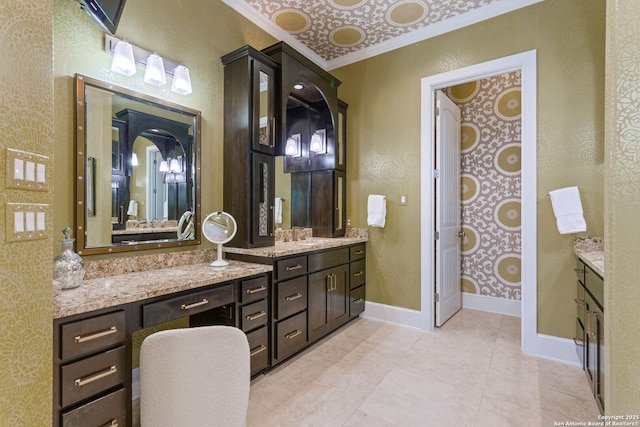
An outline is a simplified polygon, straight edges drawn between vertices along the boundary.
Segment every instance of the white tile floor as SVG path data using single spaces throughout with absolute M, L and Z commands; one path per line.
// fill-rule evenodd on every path
M 364 318 L 357 319 L 272 371 L 253 380 L 251 386 L 248 427 L 339 426 L 446 426 L 508 427 L 521 426 L 553 426 L 555 422 L 580 421 L 597 421 L 598 411 L 585 375 L 579 367 L 523 355 L 520 349 L 520 320 L 516 318 L 471 310 L 463 309 L 441 328 L 433 332 L 426 332 Z

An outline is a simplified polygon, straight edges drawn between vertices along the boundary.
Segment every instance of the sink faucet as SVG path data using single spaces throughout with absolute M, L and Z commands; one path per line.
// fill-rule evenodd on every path
M 292 227 L 292 237 L 293 241 L 304 240 L 306 236 L 305 235 L 304 228 L 302 227 Z

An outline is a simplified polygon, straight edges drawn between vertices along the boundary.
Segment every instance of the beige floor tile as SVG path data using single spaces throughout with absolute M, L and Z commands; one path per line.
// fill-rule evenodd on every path
M 373 392 L 365 402 L 360 406 L 359 410 L 368 416 L 396 426 L 473 426 L 480 402 L 481 395 L 461 385 L 455 386 L 448 383 L 421 376 L 399 369 L 394 369 Z
M 258 427 L 298 427 L 299 425 L 291 420 L 251 400 L 249 402 L 247 418 L 247 426 Z
M 521 325 L 520 318 L 511 316 L 502 316 L 501 322 L 496 341 L 497 344 L 508 345 L 521 349 Z

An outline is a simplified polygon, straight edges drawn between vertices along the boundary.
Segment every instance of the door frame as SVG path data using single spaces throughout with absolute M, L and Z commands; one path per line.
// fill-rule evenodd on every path
M 537 354 L 537 199 L 536 148 L 537 144 L 536 115 L 537 92 L 536 49 L 525 52 L 427 77 L 421 79 L 421 260 L 421 323 L 424 330 L 434 330 L 435 257 L 434 248 L 434 232 L 435 228 L 433 172 L 435 157 L 434 149 L 435 113 L 435 91 L 459 84 L 520 70 L 522 78 L 522 141 L 521 145 L 522 183 L 521 210 L 522 214 L 521 235 L 522 239 L 521 300 L 521 350 L 527 354 Z

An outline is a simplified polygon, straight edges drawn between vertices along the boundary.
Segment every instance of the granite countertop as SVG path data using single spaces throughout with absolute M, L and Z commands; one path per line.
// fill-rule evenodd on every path
M 213 267 L 208 263 L 202 263 L 165 268 L 115 275 L 84 280 L 79 288 L 63 290 L 54 282 L 53 313 L 54 319 L 87 312 L 197 288 L 272 271 L 272 266 L 234 261 L 229 261 L 229 267 Z
M 360 235 L 358 236 L 331 238 L 308 237 L 303 240 L 285 242 L 283 241 L 276 241 L 274 246 L 270 246 L 257 248 L 249 248 L 223 247 L 223 252 L 237 254 L 256 256 L 260 257 L 275 258 L 303 253 L 361 243 L 368 242 L 368 235 Z
M 604 239 L 601 237 L 578 237 L 574 239 L 574 252 L 581 260 L 595 271 L 599 275 L 604 278 Z

